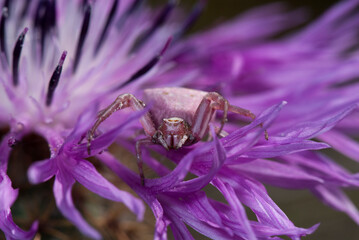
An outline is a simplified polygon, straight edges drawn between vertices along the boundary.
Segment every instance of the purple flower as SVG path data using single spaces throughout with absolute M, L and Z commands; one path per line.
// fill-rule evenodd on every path
M 53 153 L 50 159 L 45 160 L 34 163 L 30 168 L 28 173 L 30 182 L 35 184 L 46 181 L 55 175 L 54 189 L 54 193 L 57 205 L 63 215 L 71 221 L 86 235 L 92 238 L 99 239 L 101 238 L 100 234 L 87 223 L 75 207 L 71 195 L 72 185 L 77 181 L 91 191 L 105 198 L 115 201 L 122 202 L 137 215 L 138 220 L 142 220 L 144 213 L 144 207 L 141 201 L 137 199 L 130 194 L 118 189 L 97 172 L 93 164 L 84 159 L 86 156 L 83 150 L 78 152 L 78 143 L 84 131 L 89 128 L 89 124 L 96 114 L 93 108 L 81 115 L 73 130 L 64 141 L 60 138 L 56 132 L 48 128 L 44 129 L 43 135 L 48 139 L 50 148 Z M 106 137 L 107 141 L 111 140 L 111 134 L 105 134 L 102 138 Z M 107 143 L 102 141 L 99 145 Z M 39 133 L 43 130 L 39 128 Z
M 55 178 L 53 189 L 57 207 L 84 235 L 96 239 L 102 238 L 99 232 L 89 225 L 74 205 L 71 192 L 74 183 L 78 182 L 101 197 L 123 203 L 142 220 L 144 212 L 144 204 L 129 193 L 120 190 L 102 176 L 88 159 L 87 144 L 82 140 L 96 119 L 98 110 L 108 106 L 120 93 L 132 93 L 140 99 L 144 88 L 179 86 L 219 92 L 234 105 L 247 108 L 257 114 L 257 119 L 241 128 L 236 123 L 238 118 L 232 114 L 225 130 L 229 135 L 218 140 L 214 130 L 216 123 L 210 123 L 211 141 L 203 142 L 175 151 L 166 151 L 162 146 L 153 146 L 143 149 L 143 161 L 159 175 L 157 179 L 146 179 L 146 184 L 142 186 L 140 177 L 106 150 L 115 141 L 135 153 L 135 132 L 142 129 L 138 119 L 151 108 L 132 114 L 125 111 L 110 117 L 99 128 L 100 132 L 91 144 L 91 152 L 133 189 L 151 208 L 156 219 L 155 239 L 167 239 L 167 228 L 170 227 L 176 239 L 193 239 L 187 226 L 212 239 L 278 239 L 283 234 L 295 239 L 314 232 L 318 224 L 307 229 L 296 227 L 268 195 L 263 183 L 291 189 L 309 189 L 327 204 L 346 213 L 359 223 L 359 213 L 342 191 L 342 187 L 359 187 L 359 175 L 350 173 L 316 150 L 332 147 L 357 160 L 358 147 L 342 130 L 358 130 L 352 123 L 356 120 L 356 85 L 335 87 L 358 75 L 356 51 L 344 54 L 356 42 L 351 29 L 358 27 L 358 18 L 349 14 L 359 2 L 347 1 L 339 4 L 314 23 L 297 33 L 275 40 L 267 39 L 301 22 L 304 15 L 302 11 L 286 12 L 282 5 L 275 4 L 254 10 L 228 23 L 203 33 L 199 33 L 184 39 L 184 35 L 199 15 L 205 1 L 198 1 L 187 18 L 176 7 L 176 1 L 171 0 L 159 9 L 149 9 L 141 0 L 125 1 L 45 1 L 4 1 L 0 22 L 1 71 L 0 78 L 0 126 L 9 126 L 10 130 L 0 142 L 0 168 L 1 206 L 0 227 L 9 239 L 32 238 L 37 228 L 36 221 L 28 232 L 19 229 L 12 220 L 10 208 L 17 196 L 6 173 L 11 148 L 28 133 L 35 132 L 47 140 L 51 154 L 48 159 L 33 163 L 28 170 L 28 177 L 31 183 L 36 184 Z M 177 164 L 173 171 L 152 157 L 148 149 L 168 158 Z M 216 188 L 227 203 L 206 195 L 205 186 Z M 248 207 L 257 217 L 256 221 L 248 219 L 244 206 Z M 269 140 L 264 140 L 265 130 L 269 133 Z M 313 141 L 314 137 L 324 142 Z M 195 177 L 188 179 L 188 173 Z
M 249 150 L 263 135 L 264 130 L 274 119 L 284 104 L 284 102 L 269 109 L 249 125 L 220 140 L 214 138 L 214 142 L 202 144 L 188 153 L 179 154 L 171 152 L 166 153 L 161 147 L 158 151 L 177 162 L 177 166 L 172 172 L 168 173 L 168 169 L 160 169 L 159 174 L 164 176 L 155 180 L 147 179 L 145 187 L 141 186 L 139 177 L 131 172 L 108 153 L 97 155 L 100 159 L 112 169 L 143 198 L 152 209 L 157 220 L 156 224 L 155 239 L 166 239 L 166 228 L 169 224 L 177 240 L 178 239 L 193 239 L 184 223 L 185 223 L 201 233 L 214 239 L 231 239 L 235 238 L 244 239 L 263 239 L 278 235 L 288 235 L 296 239 L 304 235 L 312 233 L 317 226 L 307 229 L 296 228 L 293 224 L 270 198 L 261 183 L 244 175 L 236 174 L 231 163 L 226 164 L 232 153 L 237 156 Z M 200 190 L 211 182 L 221 192 L 229 204 L 229 206 L 213 199 L 207 198 L 205 193 Z M 281 150 L 287 153 L 309 149 L 322 149 L 328 145 L 314 142 L 310 145 Z M 250 207 L 257 214 L 258 222 L 248 220 L 242 203 Z M 315 184 L 321 183 L 319 179 L 304 175 L 299 181 L 310 180 Z M 189 170 L 199 176 L 195 179 L 183 180 Z M 146 163 L 150 166 L 154 166 L 153 159 L 145 158 Z M 264 122 L 263 128 L 254 128 Z M 211 133 L 215 136 L 213 129 Z
M 181 63 L 180 68 L 188 69 L 193 66 L 193 59 L 196 59 L 196 67 L 200 66 L 200 81 L 192 82 L 187 86 L 224 92 L 231 102 L 248 108 L 261 110 L 282 100 L 289 102 L 278 118 L 268 130 L 270 137 L 267 146 L 259 146 L 233 161 L 231 166 L 235 171 L 272 185 L 292 189 L 305 188 L 310 190 L 325 203 L 333 208 L 346 213 L 359 225 L 359 211 L 345 194 L 342 188 L 358 188 L 358 173 L 353 174 L 336 163 L 328 156 L 318 152 L 307 152 L 284 155 L 278 144 L 289 144 L 286 149 L 301 145 L 305 145 L 297 140 L 316 138 L 327 143 L 337 151 L 358 162 L 359 145 L 351 138 L 358 135 L 357 119 L 358 84 L 351 81 L 359 76 L 357 42 L 358 14 L 354 9 L 358 8 L 359 1 L 343 1 L 333 7 L 317 20 L 299 31 L 276 40 L 268 41 L 261 39 L 250 38 L 252 32 L 249 30 L 249 41 L 238 33 L 238 25 L 246 25 L 253 21 L 250 17 L 256 16 L 255 21 L 260 22 L 261 11 L 253 12 L 248 19 L 239 18 L 226 26 L 214 29 L 209 33 L 205 33 L 207 37 L 222 35 L 223 31 L 232 36 L 224 39 L 213 37 L 213 41 L 200 43 L 202 34 L 189 38 L 183 46 L 178 48 L 178 54 L 173 57 Z M 216 73 L 223 74 L 225 81 L 217 81 Z M 261 26 L 268 27 L 263 24 L 254 29 L 261 32 Z M 275 161 L 264 160 L 265 157 L 275 158 Z M 210 46 L 212 51 L 206 51 Z M 185 55 L 182 49 L 186 49 Z
M 94 166 L 84 158 L 89 157 L 78 149 L 78 142 L 88 129 L 96 115 L 98 103 L 113 90 L 142 76 L 154 67 L 167 47 L 172 31 L 159 32 L 159 36 L 141 40 L 140 33 L 150 25 L 146 24 L 139 28 L 133 28 L 139 23 L 151 23 L 152 14 L 164 14 L 173 8 L 173 1 L 160 13 L 151 13 L 141 7 L 141 1 L 123 1 L 120 7 L 119 1 L 108 1 L 104 4 L 69 1 L 3 1 L 0 23 L 1 84 L 0 91 L 1 109 L 0 123 L 2 127 L 9 126 L 10 130 L 1 141 L 1 170 L 4 177 L 4 186 L 11 187 L 6 175 L 9 156 L 12 147 L 31 131 L 44 137 L 48 142 L 51 154 L 50 158 L 33 164 L 28 170 L 29 181 L 34 184 L 46 181 L 55 176 L 54 194 L 57 205 L 62 214 L 75 224 L 84 234 L 92 238 L 101 238 L 100 234 L 85 221 L 74 205 L 71 193 L 73 183 L 78 182 L 102 197 L 115 201 L 122 202 L 137 215 L 138 220 L 143 219 L 144 207 L 142 202 L 128 193 L 118 189 L 98 173 Z M 12 197 L 6 195 L 2 198 L 6 215 L 1 221 L 11 220 L 10 206 L 17 196 L 12 193 Z M 104 134 L 105 141 L 95 142 L 93 146 L 107 147 L 114 139 L 115 130 L 112 134 Z M 9 232 L 6 227 L 1 229 L 11 238 L 17 238 L 17 232 Z M 38 225 L 34 224 L 29 236 L 32 237 Z M 151 44 L 150 51 L 142 45 Z M 104 10 L 111 13 L 107 16 L 103 15 Z M 116 41 L 105 40 L 114 37 Z M 97 38 L 87 37 L 96 34 Z M 74 21 L 79 23 L 74 26 Z M 122 82 L 117 79 L 122 77 Z M 158 32 L 156 28 L 152 32 Z

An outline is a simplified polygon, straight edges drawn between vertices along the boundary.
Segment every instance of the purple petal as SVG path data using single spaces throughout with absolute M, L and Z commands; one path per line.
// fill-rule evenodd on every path
M 294 127 L 282 133 L 281 132 L 281 137 L 275 137 L 271 138 L 271 141 L 279 143 L 288 143 L 294 141 L 309 139 L 317 136 L 323 133 L 328 131 L 332 128 L 341 120 L 345 117 L 357 107 L 356 105 L 352 105 L 347 107 L 343 110 L 337 113 L 325 118 L 318 121 L 318 120 L 298 124 Z
M 294 228 L 294 225 L 273 201 L 267 194 L 263 186 L 259 183 L 239 175 L 228 169 L 222 169 L 220 174 L 217 179 L 213 181 L 214 185 L 220 187 L 227 182 L 235 189 L 236 195 L 242 203 L 248 206 L 256 215 L 259 222 L 281 229 L 290 229 Z M 231 178 L 226 177 L 231 175 Z
M 310 141 L 311 140 L 306 140 L 304 141 L 291 143 L 279 145 L 277 144 L 269 144 L 258 146 L 253 147 L 252 149 L 244 154 L 241 155 L 241 157 L 256 158 L 271 158 L 284 155 L 291 154 L 297 152 L 309 150 L 318 150 L 326 148 L 327 148 L 331 147 L 325 143 Z
M 46 139 L 50 148 L 51 156 L 51 158 L 55 158 L 61 150 L 63 148 L 64 142 L 65 141 L 63 137 L 64 136 L 61 136 L 57 129 L 54 129 L 47 126 L 46 126 L 41 125 L 36 128 L 36 132 L 42 136 Z
M 285 188 L 296 189 L 300 189 L 310 187 L 323 183 L 324 181 L 314 175 L 309 174 L 299 168 L 285 164 L 280 163 L 268 160 L 257 159 L 257 160 L 248 163 L 233 165 L 230 166 L 231 169 L 239 172 L 254 178 L 262 182 L 270 184 L 276 186 Z
M 213 148 L 212 144 L 206 144 L 201 147 L 196 148 L 185 156 L 171 173 L 163 177 L 155 179 L 146 179 L 146 187 L 156 192 L 168 191 L 173 188 L 176 188 L 176 184 L 177 184 L 183 180 L 189 171 L 191 167 L 192 163 L 196 157 L 200 156 L 205 153 L 208 153 Z M 197 180 L 192 180 L 200 184 L 193 187 L 197 188 L 199 186 L 201 187 L 202 181 L 208 181 L 204 177 Z M 219 160 L 223 161 L 225 158 L 223 150 L 220 150 L 217 162 Z M 216 163 L 213 163 L 213 171 L 217 171 Z M 219 145 L 215 143 L 216 148 L 218 152 L 218 149 Z M 186 187 L 192 187 L 191 185 Z
M 38 222 L 34 222 L 31 227 L 29 231 L 25 231 L 18 227 L 14 222 L 12 218 L 10 208 L 16 199 L 18 194 L 18 190 L 13 189 L 11 186 L 11 181 L 9 177 L 0 169 L 0 228 L 4 233 L 7 239 L 25 239 L 25 240 L 33 238 L 37 230 L 38 226 Z
M 10 209 L 10 208 L 16 199 L 18 195 L 18 190 L 14 190 L 11 185 L 11 181 L 10 179 L 3 170 L 0 169 L 0 210 L 5 210 Z
M 108 153 L 104 152 L 103 154 L 98 155 L 98 157 L 127 183 L 149 204 L 156 218 L 156 229 L 155 233 L 156 239 L 163 239 L 163 237 L 166 232 L 166 227 L 168 224 L 164 216 L 164 209 L 162 208 L 162 204 L 167 202 L 169 204 L 165 211 L 166 215 L 172 218 L 178 212 L 187 216 L 186 220 L 190 219 L 190 222 L 196 222 L 200 221 L 198 227 L 194 227 L 196 230 L 200 229 L 204 231 L 205 227 L 209 231 L 216 231 L 223 232 L 224 236 L 229 236 L 221 229 L 213 230 L 211 226 L 204 223 L 199 220 L 193 215 L 191 211 L 186 210 L 187 213 L 184 213 L 183 208 L 179 208 L 179 210 L 172 214 L 170 212 L 177 206 L 181 206 L 181 204 L 178 205 L 171 201 L 164 201 L 158 202 L 158 200 L 153 197 L 153 194 L 158 194 L 147 188 L 143 188 L 140 184 L 140 180 L 137 174 L 134 173 L 129 170 Z M 201 215 L 205 218 L 209 218 L 208 221 L 211 222 L 215 219 L 217 219 L 212 216 L 208 217 L 208 214 Z M 203 210 L 203 212 L 207 212 L 209 208 L 206 206 Z M 191 223 L 187 223 L 193 227 Z M 211 237 L 211 234 L 207 235 Z
M 191 234 L 185 224 L 177 218 L 172 218 L 171 221 L 170 227 L 172 231 L 173 235 L 175 238 L 176 239 L 183 239 L 194 240 L 193 236 Z
M 11 215 L 10 208 L 8 211 L 2 210 L 0 212 L 0 229 L 4 232 L 6 239 L 14 239 L 29 240 L 33 239 L 37 231 L 38 227 L 38 223 L 37 221 L 32 224 L 31 228 L 27 231 L 25 231 L 18 227 L 14 222 Z
M 90 162 L 83 160 L 78 160 L 77 164 L 70 170 L 76 180 L 88 189 L 93 192 L 105 198 L 115 201 L 122 202 L 132 211 L 136 214 L 139 221 L 143 219 L 145 209 L 143 203 L 138 199 L 133 196 L 129 193 L 118 189 L 112 184 L 99 174 L 95 168 Z
M 162 202 L 165 211 L 171 220 L 174 219 L 179 219 L 183 221 L 197 231 L 201 233 L 206 236 L 210 237 L 214 239 L 233 239 L 233 230 L 223 225 L 222 220 L 219 214 L 216 210 L 211 204 L 208 200 L 204 193 L 198 192 L 195 194 L 188 195 L 180 200 L 163 196 Z M 238 221 L 237 224 L 241 224 Z
M 122 179 L 142 197 L 141 193 L 145 194 L 147 192 L 141 190 L 145 189 L 141 186 L 141 183 L 139 175 L 130 170 L 126 167 L 113 156 L 109 153 L 108 152 L 104 152 L 102 153 L 97 155 L 96 157 L 98 158 L 105 164 L 113 171 Z
M 98 108 L 97 104 L 93 103 L 90 103 L 90 106 L 86 108 L 83 112 L 79 117 L 72 131 L 69 135 L 66 140 L 66 142 L 72 142 L 80 139 L 82 134 L 83 136 L 86 132 L 92 125 L 97 116 Z
M 211 181 L 222 165 L 226 159 L 226 156 L 225 151 L 222 145 L 218 139 L 216 135 L 213 127 L 211 125 L 211 133 L 213 137 L 213 146 L 214 152 L 211 151 L 212 158 L 212 166 L 209 172 L 203 176 L 198 177 L 194 179 L 183 182 L 178 183 L 180 184 L 175 185 L 174 189 L 171 189 L 171 192 L 179 192 L 182 194 L 186 192 L 186 193 L 198 191 L 204 187 Z
M 79 211 L 75 207 L 73 202 L 71 193 L 72 187 L 75 181 L 70 175 L 60 170 L 56 176 L 53 189 L 56 202 L 57 206 L 63 215 L 69 220 L 85 235 L 91 238 L 96 239 L 101 239 L 101 235 L 92 227 L 84 220 Z
M 103 134 L 91 142 L 91 150 L 93 154 L 98 153 L 112 144 L 124 128 L 133 121 L 137 119 L 143 115 L 147 110 L 148 112 L 148 106 L 147 108 L 143 110 L 130 115 L 126 121 L 122 124 L 115 128 Z M 80 154 L 79 157 L 88 157 L 88 155 L 84 153 L 88 150 L 86 144 L 82 144 L 80 145 L 76 145 L 71 151 L 75 154 Z
M 162 207 L 158 200 L 153 197 L 149 195 L 145 197 L 148 199 L 147 202 L 152 210 L 156 219 L 155 232 L 155 234 L 154 239 L 165 240 L 167 239 L 167 228 L 168 222 L 165 220 L 163 208 Z
M 241 147 L 243 151 L 253 145 L 256 140 L 258 139 L 261 134 L 264 134 L 264 130 L 267 129 L 277 116 L 285 104 L 286 106 L 286 102 L 282 102 L 282 103 L 275 105 L 271 107 L 266 110 L 256 118 L 253 122 L 248 125 L 243 127 L 232 133 L 228 136 L 222 139 L 223 146 L 226 147 L 237 145 L 238 149 L 238 143 L 239 141 L 243 141 L 243 137 L 247 135 L 249 131 L 258 126 L 262 124 L 264 125 L 260 128 L 260 131 L 257 131 L 254 136 L 251 137 L 251 141 L 250 142 L 246 141 L 244 141 L 248 143 L 244 145 L 246 146 Z M 238 151 L 237 150 L 234 152 L 238 153 Z M 228 155 L 232 155 L 229 152 Z M 233 151 L 232 149 L 231 152 Z
M 301 169 L 312 176 L 316 176 L 329 183 L 340 186 L 344 186 L 346 187 L 350 186 L 359 187 L 359 179 L 340 166 L 330 159 L 321 154 L 312 152 L 304 152 L 302 153 L 289 155 L 280 157 L 288 164 L 295 165 Z
M 318 186 L 311 190 L 315 195 L 325 203 L 331 207 L 338 210 L 347 213 L 359 226 L 359 212 L 358 210 L 348 197 L 337 187 L 333 186 Z
M 319 136 L 318 138 L 326 142 L 334 148 L 350 158 L 359 162 L 359 144 L 355 141 L 337 131 L 333 130 L 331 130 Z
M 150 167 L 160 176 L 164 176 L 170 173 L 171 172 L 169 168 L 161 164 L 158 160 L 153 158 L 150 153 L 146 148 L 142 148 L 142 158 L 145 163 Z M 129 150 L 134 154 L 136 154 L 135 148 L 133 142 L 130 142 L 126 139 L 121 139 L 123 138 L 119 139 L 118 139 L 117 143 L 118 143 L 125 148 Z M 159 145 L 154 145 L 152 149 L 153 149 L 158 152 L 162 153 L 163 147 Z M 171 152 L 167 152 L 168 154 Z
M 228 184 L 227 183 L 221 184 L 223 183 L 218 182 L 217 188 L 218 186 L 220 191 L 221 191 L 231 207 L 232 207 L 235 217 L 240 221 L 243 226 L 245 231 L 246 239 L 257 239 L 257 238 L 251 226 L 246 214 L 245 210 L 243 206 L 236 196 L 234 189 Z
M 273 236 L 280 236 L 285 235 L 294 236 L 293 239 L 298 239 L 297 235 L 298 236 L 304 236 L 311 233 L 315 231 L 319 224 L 317 224 L 312 227 L 308 229 L 298 228 L 297 227 L 282 229 L 275 226 L 271 226 L 261 222 L 250 221 L 251 227 L 254 231 L 258 239 L 267 239 L 280 240 L 283 238 L 275 237 Z M 215 207 L 220 214 L 225 225 L 234 231 L 239 236 L 243 236 L 244 233 L 241 227 L 233 213 L 233 210 L 223 203 L 212 201 L 213 206 Z
M 252 227 L 255 231 L 257 235 L 262 236 L 293 236 L 295 237 L 291 239 L 301 239 L 296 236 L 305 236 L 313 233 L 318 228 L 320 224 L 318 223 L 307 229 L 293 227 L 295 228 L 281 229 L 276 228 L 256 222 L 252 222 Z M 284 238 L 273 238 L 276 239 L 281 240 Z
M 29 168 L 27 173 L 28 175 L 29 180 L 32 184 L 36 184 L 47 181 L 48 180 L 53 176 L 55 175 L 57 171 L 57 167 L 55 163 L 56 159 L 45 159 L 47 160 L 38 161 L 32 164 Z
M 357 128 L 357 122 L 359 122 L 359 112 L 357 111 L 353 111 L 350 115 L 343 119 L 341 122 L 336 125 L 335 129 L 349 135 L 359 135 L 359 128 Z
M 10 142 L 16 141 L 16 139 L 17 135 L 11 132 L 7 134 L 1 139 L 0 146 L 0 169 L 2 169 L 6 171 L 9 158 L 11 150 Z

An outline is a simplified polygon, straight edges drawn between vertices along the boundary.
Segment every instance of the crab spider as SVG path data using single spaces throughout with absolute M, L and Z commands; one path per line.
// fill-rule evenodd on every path
M 136 142 L 136 155 L 142 186 L 145 180 L 142 166 L 141 145 L 161 144 L 166 150 L 175 149 L 194 144 L 202 139 L 208 131 L 208 127 L 213 118 L 215 111 L 219 110 L 223 111 L 223 115 L 220 127 L 216 134 L 220 134 L 227 119 L 227 115 L 228 111 L 247 117 L 254 119 L 255 115 L 248 110 L 236 106 L 230 105 L 224 97 L 215 92 L 208 92 L 176 87 L 173 88 L 164 88 L 146 89 L 144 92 L 144 101 L 139 100 L 131 94 L 125 94 L 119 95 L 113 103 L 99 113 L 97 120 L 87 134 L 87 145 L 89 156 L 90 154 L 91 142 L 94 138 L 95 132 L 101 123 L 116 111 L 129 107 L 134 111 L 139 111 L 143 110 L 145 106 L 144 102 L 149 102 L 153 104 L 150 110 L 143 115 L 140 119 L 142 126 L 147 137 Z

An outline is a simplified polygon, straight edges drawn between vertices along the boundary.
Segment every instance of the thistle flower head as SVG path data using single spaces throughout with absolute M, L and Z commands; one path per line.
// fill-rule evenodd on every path
M 107 1 L 100 7 L 100 2 L 61 1 L 44 0 L 46 1 L 4 1 L 0 20 L 1 66 L 1 126 L 10 125 L 10 130 L 1 142 L 2 155 L 1 160 L 2 171 L 5 175 L 11 147 L 21 140 L 23 136 L 30 132 L 34 132 L 44 137 L 48 142 L 51 154 L 49 159 L 34 163 L 28 173 L 30 182 L 35 183 L 46 181 L 55 175 L 54 192 L 57 205 L 64 216 L 68 217 L 83 233 L 93 238 L 100 238 L 99 233 L 88 225 L 73 205 L 71 191 L 73 184 L 77 181 L 99 195 L 112 200 L 123 202 L 137 214 L 139 220 L 143 218 L 144 209 L 143 204 L 128 193 L 119 190 L 100 175 L 91 163 L 84 159 L 87 155 L 80 154 L 76 148 L 81 137 L 86 133 L 98 110 L 99 99 L 117 91 L 134 80 L 141 77 L 153 68 L 167 49 L 170 42 L 169 37 L 174 33 L 160 29 L 174 7 L 174 2 L 169 2 L 165 8 L 156 12 L 143 8 L 142 1 L 118 1 Z M 160 19 L 153 21 L 152 14 L 156 14 Z M 37 225 L 33 225 L 31 232 L 33 234 Z M 141 26 L 136 27 L 138 23 L 146 23 Z M 148 31 L 145 35 L 141 35 L 145 29 Z M 10 204 L 4 208 L 10 210 Z M 151 44 L 151 49 L 145 46 Z
M 337 5 L 316 22 L 297 33 L 273 41 L 267 38 L 301 22 L 302 11 L 284 12 L 282 5 L 275 4 L 255 10 L 212 30 L 182 39 L 205 5 L 205 1 L 199 1 L 187 17 L 177 8 L 177 1 L 170 0 L 157 10 L 147 7 L 142 0 L 124 1 L 69 1 L 40 0 L 36 1 L 3 1 L 0 22 L 0 112 L 0 126 L 10 127 L 0 142 L 0 228 L 8 238 L 22 239 L 34 237 L 38 224 L 34 223 L 28 232 L 21 230 L 12 220 L 10 208 L 17 195 L 7 174 L 10 151 L 27 133 L 34 132 L 44 137 L 48 143 L 51 154 L 47 159 L 32 163 L 28 170 L 29 182 L 36 184 L 55 178 L 53 190 L 58 209 L 86 236 L 98 240 L 102 235 L 87 222 L 74 205 L 71 192 L 76 181 L 99 196 L 125 204 L 142 221 L 145 207 L 139 199 L 119 189 L 103 177 L 87 157 L 94 156 L 120 177 L 151 208 L 156 219 L 154 239 L 167 239 L 167 228 L 170 227 L 176 239 L 193 239 L 187 226 L 213 239 L 279 239 L 282 234 L 297 239 L 314 231 L 318 224 L 307 229 L 296 227 L 269 196 L 263 183 L 291 189 L 309 189 L 327 204 L 346 213 L 359 223 L 359 213 L 342 191 L 342 187 L 359 187 L 359 179 L 333 162 L 329 157 L 314 151 L 332 146 L 355 159 L 359 148 L 341 130 L 357 130 L 350 122 L 356 120 L 356 86 L 338 87 L 333 86 L 358 75 L 356 50 L 348 56 L 342 54 L 354 44 L 353 34 L 348 31 L 359 24 L 355 17 L 348 17 L 352 9 L 358 5 L 357 1 L 347 1 Z M 106 150 L 114 142 L 122 145 L 135 154 L 135 132 L 142 129 L 139 119 L 151 109 L 151 101 L 143 111 L 113 115 L 104 121 L 91 144 L 91 153 L 84 138 L 98 116 L 98 111 L 112 102 L 119 94 L 130 93 L 141 98 L 144 88 L 179 86 L 223 93 L 231 104 L 251 109 L 258 117 L 242 128 L 237 125 L 238 116 L 230 115 L 230 122 L 225 126 L 226 136 L 220 139 L 215 134 L 216 120 L 209 124 L 210 139 L 176 151 L 168 151 L 160 146 L 153 146 L 143 149 L 143 162 L 155 171 L 158 177 L 142 184 L 139 176 Z M 148 149 L 178 164 L 171 170 L 151 155 Z M 225 199 L 225 203 L 211 197 L 202 189 L 207 186 L 215 187 Z M 248 220 L 244 205 L 256 215 L 256 220 Z M 269 134 L 269 141 L 264 138 L 266 129 Z

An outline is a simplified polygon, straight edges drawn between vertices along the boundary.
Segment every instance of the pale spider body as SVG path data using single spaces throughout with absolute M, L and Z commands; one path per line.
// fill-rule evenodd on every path
M 215 92 L 207 92 L 184 88 L 174 87 L 172 88 L 164 88 L 146 89 L 144 92 L 143 101 L 139 100 L 131 94 L 123 94 L 117 97 L 115 101 L 99 113 L 97 121 L 89 131 L 87 136 L 88 142 L 88 152 L 90 156 L 91 141 L 93 140 L 96 130 L 101 123 L 112 114 L 118 110 L 129 107 L 134 111 L 140 111 L 144 109 L 146 103 L 150 104 L 150 110 L 140 117 L 140 121 L 147 137 L 136 142 L 136 152 L 140 175 L 142 184 L 144 184 L 144 177 L 142 168 L 141 145 L 159 144 L 168 150 L 181 148 L 182 146 L 191 145 L 199 141 L 205 136 L 208 131 L 209 123 L 213 120 L 215 112 L 219 110 L 223 111 L 223 115 L 220 128 L 217 130 L 217 134 L 221 133 L 225 122 L 227 121 L 227 115 L 228 111 L 232 112 L 254 119 L 255 115 L 248 110 L 236 106 L 230 105 L 224 97 Z
M 151 103 L 150 114 L 155 127 L 163 136 L 163 138 L 166 143 L 165 148 L 176 149 L 180 148 L 183 145 L 190 145 L 202 140 L 192 135 L 192 127 L 195 121 L 194 116 L 200 104 L 207 92 L 197 90 L 182 88 L 156 88 L 154 89 L 147 89 L 144 91 L 143 100 L 147 103 Z M 204 130 L 206 131 L 208 127 Z

